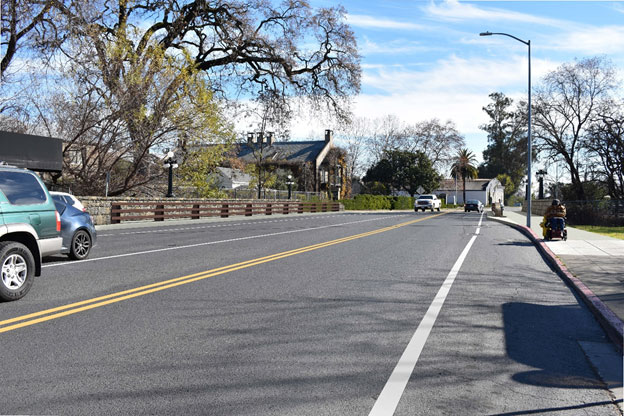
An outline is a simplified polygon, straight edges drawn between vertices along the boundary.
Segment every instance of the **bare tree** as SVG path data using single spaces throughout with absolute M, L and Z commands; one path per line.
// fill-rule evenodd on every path
M 441 172 L 446 172 L 454 161 L 459 150 L 465 146 L 465 142 L 463 137 L 459 132 L 455 124 L 450 120 L 443 122 L 436 118 L 423 121 L 407 127 L 407 145 L 406 150 L 413 152 L 419 151 L 424 153 L 432 163 L 433 168 Z
M 602 181 L 606 183 L 609 194 L 612 198 L 619 200 L 624 200 L 624 102 L 618 105 L 614 102 L 607 102 L 599 111 L 590 128 L 584 144 L 593 154 L 597 155 L 600 162 L 600 167 L 599 171 Z
M 344 150 L 346 153 L 346 176 L 349 178 L 362 176 L 364 172 L 363 167 L 364 146 L 369 135 L 369 120 L 362 117 L 355 117 L 347 124 L 342 125 L 337 132 L 337 135 L 344 144 Z
M 50 18 L 53 0 L 5 0 L 0 2 L 1 20 L 1 46 L 0 51 L 4 51 L 0 60 L 0 80 L 4 80 L 4 75 L 8 68 L 11 62 L 16 56 L 20 48 L 24 47 L 32 49 L 40 43 L 40 38 L 37 36 L 54 27 L 53 20 Z
M 275 107 L 287 108 L 289 103 L 287 96 L 306 97 L 315 105 L 327 104 L 341 118 L 348 117 L 348 98 L 358 92 L 360 84 L 360 69 L 355 38 L 344 18 L 345 10 L 339 7 L 314 10 L 305 1 L 286 0 L 277 6 L 266 0 L 247 0 L 179 1 L 161 0 L 128 2 L 124 0 L 102 0 L 96 8 L 101 14 L 85 14 L 85 6 L 66 7 L 61 3 L 56 5 L 76 28 L 75 35 L 90 38 L 96 50 L 98 59 L 102 61 L 106 42 L 123 42 L 122 62 L 141 59 L 156 47 L 167 54 L 183 52 L 190 56 L 189 66 L 203 71 L 208 75 L 212 89 L 221 92 L 225 96 L 258 95 L 260 91 L 273 94 Z M 105 73 L 110 84 L 118 80 L 121 67 L 111 66 Z
M 48 48 L 47 62 L 56 70 L 67 75 L 73 85 L 54 97 L 56 104 L 66 105 L 74 120 L 62 120 L 48 100 L 38 101 L 35 114 L 53 130 L 69 140 L 68 150 L 79 146 L 84 164 L 79 172 L 71 170 L 71 175 L 85 185 L 98 183 L 103 173 L 88 162 L 98 160 L 106 171 L 123 164 L 123 182 L 112 193 L 122 193 L 149 182 L 155 175 L 149 172 L 153 153 L 168 147 L 192 148 L 194 143 L 215 141 L 226 129 L 214 107 L 213 91 L 222 98 L 256 98 L 271 105 L 272 117 L 279 121 L 290 116 L 291 97 L 308 101 L 314 109 L 330 108 L 339 119 L 347 119 L 349 112 L 349 98 L 359 91 L 360 69 L 355 38 L 344 18 L 345 10 L 339 7 L 314 10 L 305 1 L 287 0 L 276 6 L 267 0 L 172 1 L 168 0 L 94 0 L 90 2 L 63 0 L 38 1 L 29 0 L 11 5 L 34 5 L 54 14 L 53 33 L 40 24 L 36 40 L 20 37 L 30 45 L 51 43 L 59 47 L 62 56 Z M 24 16 L 31 16 L 33 22 L 47 22 L 33 12 L 38 9 L 23 6 Z M 118 156 L 105 156 L 109 151 Z
M 607 99 L 615 84 L 615 74 L 611 63 L 604 58 L 595 57 L 561 65 L 558 69 L 547 74 L 537 91 L 534 109 L 534 135 L 538 149 L 550 159 L 561 155 L 567 166 L 576 198 L 580 200 L 586 199 L 582 185 L 581 168 L 582 161 L 587 155 L 588 150 L 584 145 L 583 137 L 586 135 L 592 120 L 596 115 L 601 101 Z
M 74 189 L 84 194 L 103 194 L 106 176 L 110 176 L 109 195 L 119 195 L 146 185 L 163 176 L 159 155 L 166 148 L 192 151 L 201 143 L 225 142 L 230 135 L 230 127 L 225 123 L 203 73 L 188 66 L 188 57 L 183 55 L 175 57 L 166 56 L 156 45 L 142 56 L 126 60 L 126 39 L 121 37 L 115 41 L 107 43 L 96 37 L 89 40 L 97 46 L 95 66 L 87 38 L 75 37 L 62 46 L 64 53 L 72 58 L 57 68 L 64 75 L 56 86 L 58 92 L 47 100 L 33 103 L 38 111 L 40 124 L 49 126 L 47 134 L 65 139 L 63 181 L 72 183 Z
M 405 150 L 408 139 L 408 130 L 406 124 L 395 115 L 387 115 L 383 117 L 371 120 L 369 126 L 370 131 L 368 139 L 366 140 L 367 148 L 373 158 L 372 162 L 375 163 L 383 159 L 386 153 L 390 151 L 401 150 Z

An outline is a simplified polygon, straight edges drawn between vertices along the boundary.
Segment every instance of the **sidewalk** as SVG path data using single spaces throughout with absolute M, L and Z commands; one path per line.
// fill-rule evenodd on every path
M 622 349 L 622 337 L 624 314 L 624 241 L 571 227 L 567 227 L 568 233 L 567 241 L 557 240 L 545 242 L 542 237 L 542 230 L 539 224 L 543 217 L 531 215 L 531 229 L 533 236 L 529 236 L 535 243 L 545 256 L 549 257 L 553 265 L 576 290 L 592 310 L 614 342 Z M 506 223 L 520 229 L 528 235 L 528 230 L 526 226 L 526 212 L 521 212 L 520 207 L 505 207 L 503 217 L 493 217 L 493 212 L 488 212 L 488 219 Z

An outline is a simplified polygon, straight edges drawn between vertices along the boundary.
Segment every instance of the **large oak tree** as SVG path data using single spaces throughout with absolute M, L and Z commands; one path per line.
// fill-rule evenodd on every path
M 90 184 L 101 185 L 104 172 L 115 171 L 123 176 L 111 193 L 119 194 L 144 185 L 159 176 L 149 169 L 156 155 L 167 148 L 192 149 L 204 144 L 225 140 L 229 135 L 213 105 L 223 106 L 224 100 L 260 100 L 271 105 L 276 117 L 291 115 L 292 98 L 306 101 L 318 109 L 329 109 L 342 120 L 349 116 L 349 99 L 359 91 L 360 69 L 355 37 L 345 22 L 345 10 L 339 7 L 313 10 L 307 2 L 291 0 L 278 3 L 262 0 L 183 1 L 173 0 L 96 0 L 89 2 L 51 0 L 47 3 L 55 15 L 55 45 L 60 49 L 49 49 L 48 61 L 71 85 L 64 96 L 54 95 L 56 106 L 63 105 L 74 120 L 54 124 L 51 118 L 61 121 L 53 105 L 46 108 L 38 104 L 38 114 L 48 122 L 40 125 L 63 127 L 58 133 L 73 145 L 80 147 L 91 157 L 79 172 L 73 172 L 86 188 Z M 203 125 L 197 120 L 207 107 L 208 119 Z

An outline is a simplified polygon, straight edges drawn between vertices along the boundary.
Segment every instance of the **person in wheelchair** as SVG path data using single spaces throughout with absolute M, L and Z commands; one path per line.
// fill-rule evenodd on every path
M 543 232 L 543 237 L 546 238 L 548 229 L 562 231 L 564 230 L 565 226 L 566 209 L 564 205 L 562 205 L 558 199 L 553 199 L 552 204 L 547 208 L 545 213 L 544 218 L 541 224 Z

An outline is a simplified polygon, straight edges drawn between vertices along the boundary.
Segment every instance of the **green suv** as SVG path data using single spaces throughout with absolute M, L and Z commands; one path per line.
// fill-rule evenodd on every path
M 8 301 L 20 299 L 30 290 L 34 277 L 41 274 L 41 257 L 60 253 L 62 244 L 60 217 L 46 187 L 39 177 L 32 171 L 0 164 L 0 301 Z

